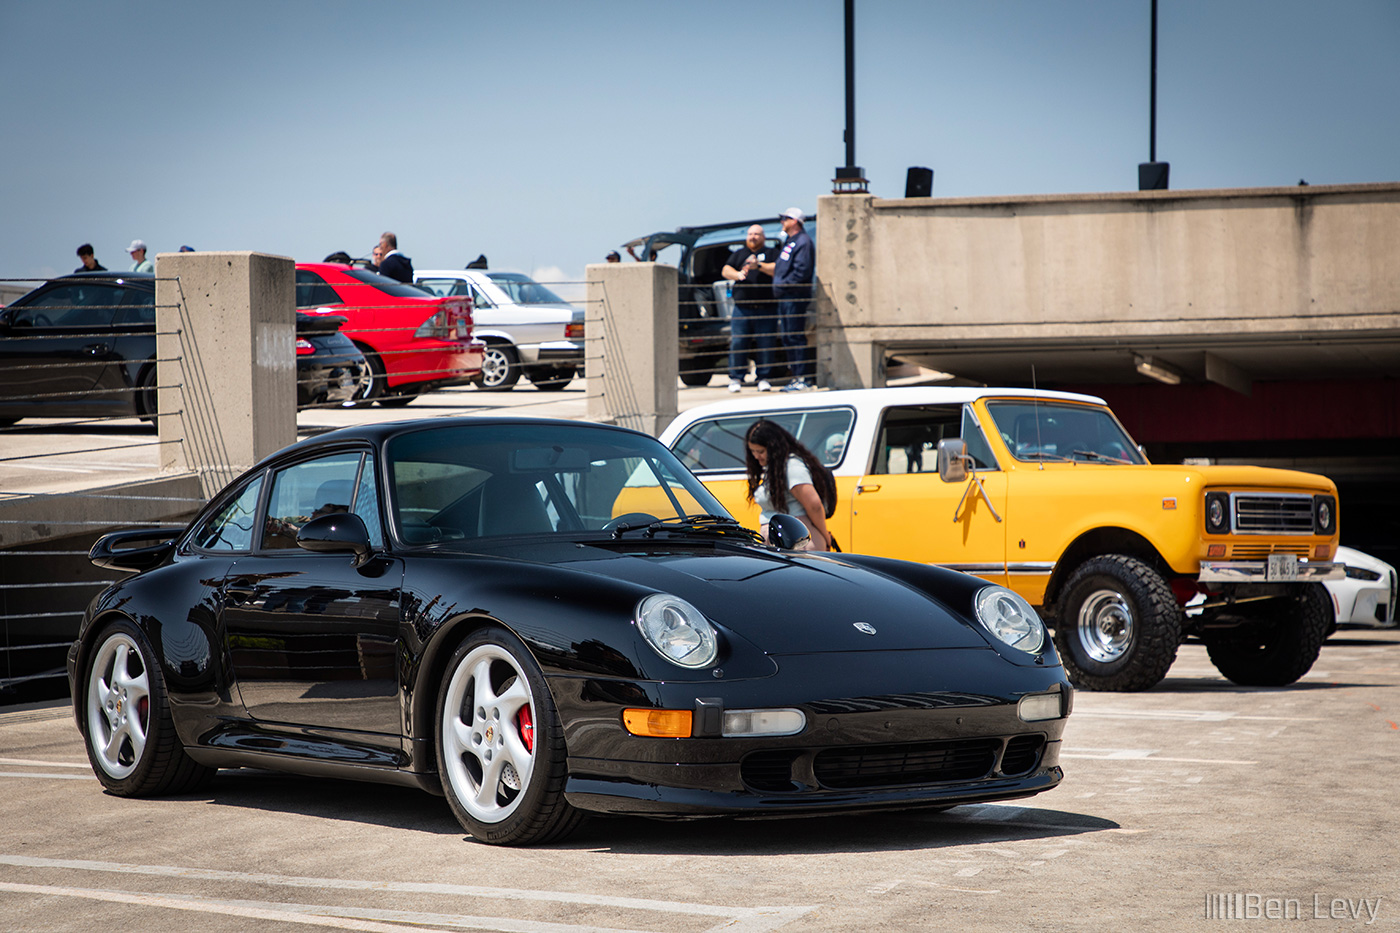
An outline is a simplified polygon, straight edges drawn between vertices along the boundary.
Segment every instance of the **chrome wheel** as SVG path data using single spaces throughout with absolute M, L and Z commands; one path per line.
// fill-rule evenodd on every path
M 1085 653 L 1093 660 L 1102 663 L 1113 662 L 1124 656 L 1132 645 L 1135 627 L 1133 608 L 1122 594 L 1116 591 L 1104 589 L 1092 592 L 1082 603 L 1078 614 L 1077 625 L 1078 636 Z
M 520 376 L 520 366 L 517 353 L 510 345 L 493 341 L 488 344 L 483 355 L 480 386 L 483 390 L 494 391 L 502 391 L 510 389 L 516 384 Z
M 94 760 L 109 777 L 120 780 L 129 777 L 141 761 L 149 733 L 151 699 L 149 675 L 138 646 L 130 636 L 122 632 L 114 632 L 101 643 L 94 657 L 87 689 L 87 711 L 88 739 Z
M 510 652 L 498 644 L 488 643 L 475 647 L 459 662 L 449 682 L 444 700 L 441 725 L 442 766 L 454 796 L 471 817 L 483 823 L 497 823 L 510 817 L 522 803 L 535 771 L 535 718 L 531 701 L 531 688 L 522 666 Z

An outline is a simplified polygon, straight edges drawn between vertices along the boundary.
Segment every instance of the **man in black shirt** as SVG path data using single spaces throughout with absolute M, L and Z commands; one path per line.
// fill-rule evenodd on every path
M 773 250 L 766 246 L 766 238 L 763 226 L 755 224 L 748 228 L 744 245 L 733 250 L 721 272 L 723 277 L 733 283 L 732 292 L 735 307 L 731 320 L 729 375 L 729 392 L 736 392 L 740 390 L 750 354 L 755 359 L 758 391 L 770 390 L 771 359 L 775 341 L 775 324 L 772 276 L 762 270 L 761 264 L 774 261 Z
M 396 236 L 393 232 L 386 232 L 381 235 L 380 246 L 384 254 L 378 265 L 378 273 L 403 283 L 410 285 L 413 281 L 413 269 L 411 259 L 398 251 Z
M 85 243 L 77 248 L 77 255 L 82 264 L 79 268 L 75 269 L 75 273 L 108 271 L 96 261 L 93 248 L 91 244 Z

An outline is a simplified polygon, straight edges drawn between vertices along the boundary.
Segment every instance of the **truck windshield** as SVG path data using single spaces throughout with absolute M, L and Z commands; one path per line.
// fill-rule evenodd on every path
M 1142 464 L 1147 462 L 1132 440 L 1109 411 L 1098 407 L 1060 402 L 992 401 L 987 407 L 1002 438 L 1013 456 L 1019 460 L 1099 462 L 1126 464 Z

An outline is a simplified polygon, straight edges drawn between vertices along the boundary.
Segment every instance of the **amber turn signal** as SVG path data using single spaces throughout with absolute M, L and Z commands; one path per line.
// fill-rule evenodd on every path
M 629 708 L 623 710 L 623 721 L 628 731 L 635 735 L 649 737 L 690 737 L 692 730 L 692 712 L 688 710 L 666 710 Z

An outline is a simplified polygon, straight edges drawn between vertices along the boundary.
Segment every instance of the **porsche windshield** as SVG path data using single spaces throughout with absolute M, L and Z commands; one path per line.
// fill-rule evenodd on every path
M 503 535 L 576 534 L 699 515 L 726 515 L 723 508 L 662 444 L 649 437 L 584 426 L 506 423 L 442 427 L 405 434 L 390 440 L 386 448 L 392 499 L 389 507 L 401 539 L 410 544 Z
M 1097 462 L 1125 464 L 1144 464 L 1146 460 L 1116 419 L 1105 409 L 1087 405 L 1052 402 L 993 401 L 986 404 L 999 432 L 1013 456 L 1020 460 Z

